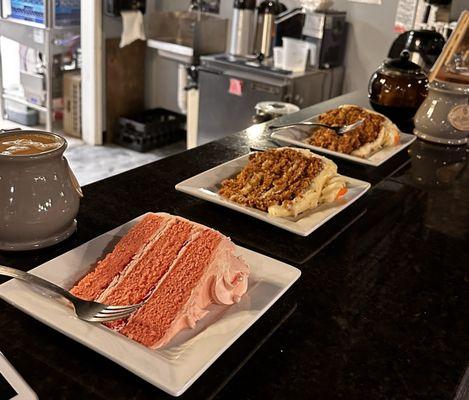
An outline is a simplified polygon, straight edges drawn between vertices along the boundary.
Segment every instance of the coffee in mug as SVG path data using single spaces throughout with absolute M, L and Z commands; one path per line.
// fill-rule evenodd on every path
M 8 133 L 4 134 L 0 134 L 0 155 L 16 156 L 17 155 L 35 155 L 40 154 L 54 150 L 60 147 L 64 143 L 57 136 L 38 133 Z

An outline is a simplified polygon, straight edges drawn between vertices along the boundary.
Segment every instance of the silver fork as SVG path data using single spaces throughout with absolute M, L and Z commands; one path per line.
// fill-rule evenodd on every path
M 68 291 L 44 279 L 30 273 L 0 265 L 0 275 L 12 277 L 51 291 L 63 297 L 72 303 L 77 317 L 88 322 L 106 322 L 121 319 L 127 316 L 140 307 L 143 303 L 125 306 L 116 306 L 108 305 L 97 302 L 83 300 L 75 296 Z
M 363 124 L 364 120 L 362 119 L 352 124 L 339 126 L 333 126 L 321 123 L 309 121 L 280 125 L 269 125 L 269 129 L 273 131 L 283 129 L 300 126 L 313 126 L 324 127 L 335 131 L 338 135 L 342 135 L 350 131 Z

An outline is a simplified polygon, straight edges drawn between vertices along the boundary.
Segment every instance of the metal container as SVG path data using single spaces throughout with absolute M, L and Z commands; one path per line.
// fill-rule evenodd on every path
M 231 26 L 230 43 L 228 51 L 231 55 L 246 56 L 253 52 L 254 21 L 254 17 L 256 2 L 255 0 L 235 0 L 233 7 L 233 14 Z
M 149 23 L 147 29 L 147 46 L 158 50 L 160 56 L 168 58 L 189 64 L 198 64 L 200 55 L 224 53 L 226 49 L 228 30 L 228 20 L 224 18 L 206 13 L 202 13 L 194 11 L 155 11 L 149 14 L 148 19 Z
M 259 6 L 257 12 L 257 20 L 255 41 L 254 48 L 254 52 L 262 54 L 264 58 L 268 58 L 272 56 L 273 46 L 275 35 L 275 16 L 286 10 L 285 6 L 276 0 L 264 0 Z
M 330 10 L 326 11 L 317 11 L 306 10 L 305 20 L 302 32 L 304 40 L 310 42 L 313 50 L 311 50 L 311 64 L 321 68 L 330 68 L 343 65 L 346 47 L 348 30 L 348 25 L 346 21 L 346 12 Z
M 440 144 L 457 145 L 467 144 L 469 140 L 469 84 L 454 83 L 435 80 L 429 85 L 429 91 L 428 95 L 416 113 L 414 120 L 415 125 L 414 134 L 422 139 Z
M 3 138 L 8 135 L 31 134 L 52 135 L 60 144 L 59 148 L 41 153 L 29 155 L 10 155 L 0 154 L 0 220 L 0 250 L 31 250 L 53 245 L 67 238 L 75 231 L 77 223 L 75 219 L 78 212 L 80 199 L 82 193 L 79 185 L 63 155 L 67 145 L 65 139 L 52 133 L 39 131 L 21 131 L 15 130 L 0 134 Z
M 301 109 L 298 106 L 291 103 L 274 101 L 262 101 L 264 102 L 257 103 L 255 107 L 256 114 L 253 119 L 253 123 L 260 123 L 264 122 L 286 115 L 297 112 Z

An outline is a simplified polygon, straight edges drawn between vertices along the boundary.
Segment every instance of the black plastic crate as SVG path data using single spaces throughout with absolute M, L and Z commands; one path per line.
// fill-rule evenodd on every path
M 128 117 L 120 117 L 118 123 L 118 132 L 115 138 L 115 142 L 122 146 L 141 152 L 145 152 L 183 139 L 185 135 L 184 127 L 186 118 L 182 115 L 162 108 L 156 108 Z

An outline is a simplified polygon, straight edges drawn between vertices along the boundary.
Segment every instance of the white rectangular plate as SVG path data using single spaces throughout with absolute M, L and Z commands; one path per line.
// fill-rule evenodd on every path
M 400 142 L 398 145 L 386 147 L 372 154 L 366 158 L 359 157 L 339 152 L 308 144 L 303 141 L 305 137 L 305 131 L 297 128 L 289 128 L 273 132 L 271 136 L 272 138 L 282 142 L 291 144 L 295 146 L 305 148 L 325 154 L 352 161 L 361 164 L 370 165 L 375 167 L 382 164 L 405 148 L 409 146 L 412 142 L 416 140 L 416 135 L 400 132 Z M 316 121 L 318 117 L 318 116 L 309 119 L 306 121 Z
M 348 177 L 346 179 L 348 191 L 341 199 L 329 204 L 323 204 L 318 207 L 300 214 L 296 217 L 275 217 L 270 215 L 266 212 L 230 201 L 218 195 L 221 184 L 223 180 L 234 176 L 242 170 L 248 162 L 249 154 L 247 154 L 206 171 L 184 181 L 176 185 L 176 190 L 180 191 L 205 200 L 224 206 L 264 221 L 270 224 L 302 236 L 307 236 L 337 214 L 349 206 L 360 197 L 372 186 L 367 182 Z
M 0 285 L 0 297 L 14 306 L 49 326 L 103 355 L 173 396 L 179 396 L 238 338 L 275 303 L 300 276 L 301 272 L 296 268 L 250 250 L 237 246 L 235 251 L 249 264 L 251 271 L 248 290 L 239 303 L 231 306 L 211 305 L 209 314 L 197 324 L 196 329 L 183 331 L 164 348 L 156 350 L 149 349 L 99 324 L 88 323 L 76 318 L 72 310 L 58 299 L 49 297 L 34 288 L 14 279 Z M 88 272 L 89 268 L 109 250 L 142 216 L 135 219 L 84 244 L 30 271 L 63 287 L 70 288 L 79 279 Z

